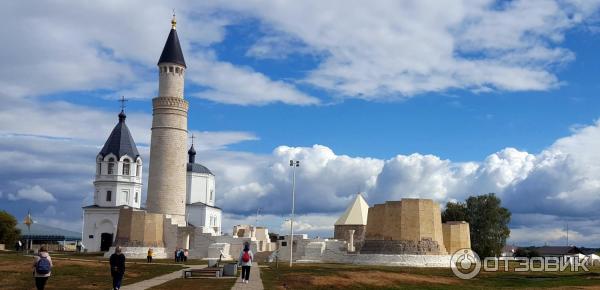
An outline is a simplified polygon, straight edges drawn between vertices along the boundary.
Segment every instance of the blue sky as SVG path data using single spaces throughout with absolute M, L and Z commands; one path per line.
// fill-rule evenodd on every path
M 406 197 L 434 198 L 440 203 L 495 191 L 513 213 L 511 242 L 528 244 L 563 243 L 565 222 L 570 221 L 571 240 L 583 245 L 598 246 L 597 216 L 584 215 L 600 206 L 600 154 L 596 153 L 600 140 L 598 84 L 599 68 L 598 1 L 480 1 L 441 3 L 437 1 L 384 1 L 367 7 L 359 2 L 333 2 L 306 1 L 290 4 L 257 1 L 205 2 L 175 1 L 179 34 L 188 66 L 185 95 L 190 103 L 189 129 L 199 136 L 199 159 L 217 174 L 217 202 L 227 213 L 224 228 L 240 222 L 253 222 L 256 208 L 263 208 L 263 221 L 275 231 L 284 231 L 289 201 L 290 173 L 284 162 L 292 157 L 304 161 L 299 173 L 300 231 L 327 237 L 335 220 L 358 190 L 365 192 L 369 204 Z M 0 160 L 7 166 L 0 170 L 0 207 L 20 217 L 30 208 L 50 224 L 76 230 L 80 225 L 81 206 L 90 203 L 95 156 L 116 122 L 119 96 L 129 97 L 127 122 L 143 155 L 148 158 L 152 98 L 157 92 L 156 62 L 170 28 L 171 6 L 158 2 L 67 3 L 52 0 L 38 4 L 5 3 L 0 15 L 9 23 L 0 36 L 12 42 L 0 49 L 0 58 L 8 69 L 0 73 L 0 100 L 9 105 L 0 109 Z

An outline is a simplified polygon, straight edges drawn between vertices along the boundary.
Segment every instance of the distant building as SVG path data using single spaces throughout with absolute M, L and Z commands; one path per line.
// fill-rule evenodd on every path
M 547 257 L 553 257 L 574 256 L 578 256 L 584 253 L 577 247 L 573 246 L 543 246 L 541 247 L 534 248 L 539 254 L 540 256 Z

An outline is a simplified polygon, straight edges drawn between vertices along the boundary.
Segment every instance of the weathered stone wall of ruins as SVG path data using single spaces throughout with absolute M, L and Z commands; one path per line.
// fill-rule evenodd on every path
M 115 244 L 120 246 L 151 247 L 160 247 L 164 246 L 163 237 L 163 215 L 159 214 L 149 213 L 131 208 L 124 208 L 120 210 L 119 217 L 119 221 L 117 231 L 117 236 L 115 240 Z
M 376 204 L 368 209 L 368 214 L 367 223 L 365 235 L 365 239 L 372 240 L 382 240 L 384 236 L 383 231 L 385 219 L 385 212 L 386 204 Z
M 429 199 L 404 199 L 400 201 L 388 201 L 384 204 L 377 204 L 369 209 L 368 219 L 365 236 L 365 240 L 378 240 L 411 241 L 418 242 L 424 240 L 430 240 L 436 242 L 439 246 L 439 254 L 446 254 L 443 231 L 441 221 L 441 213 L 439 204 Z
M 464 248 L 471 249 L 470 234 L 470 229 L 469 224 L 463 221 L 452 221 L 443 224 L 443 233 L 445 246 L 449 254 L 452 254 L 458 250 Z
M 365 239 L 366 225 L 334 225 L 334 239 L 346 241 L 349 241 L 349 230 L 355 230 L 354 237 L 354 244 L 356 249 L 359 250 L 363 243 Z

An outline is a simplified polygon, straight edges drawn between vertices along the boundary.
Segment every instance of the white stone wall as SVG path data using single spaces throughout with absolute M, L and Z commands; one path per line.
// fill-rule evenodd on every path
M 419 267 L 434 267 L 449 268 L 451 255 L 395 255 L 365 254 L 347 253 L 347 242 L 338 240 L 308 239 L 295 239 L 294 257 L 293 258 L 296 262 L 305 263 L 313 263 L 317 262 L 324 263 L 339 263 L 354 264 L 375 265 L 396 266 Z M 278 259 L 284 261 L 289 261 L 289 247 L 279 247 Z
M 94 193 L 94 204 L 103 207 L 111 207 L 124 205 L 135 208 L 140 208 L 141 203 L 142 183 L 142 175 L 141 168 L 138 176 L 137 167 L 142 167 L 142 161 L 139 157 L 135 159 L 129 156 L 125 155 L 118 159 L 114 154 L 109 154 L 103 158 L 100 156 L 97 157 L 97 172 L 94 183 L 95 190 Z M 130 175 L 123 175 L 123 164 L 125 159 L 130 160 Z M 115 168 L 113 174 L 108 174 L 108 165 L 111 158 L 114 160 Z M 111 198 L 109 202 L 107 199 L 107 192 L 111 191 Z M 99 168 L 98 164 L 102 165 Z
M 133 259 L 147 259 L 147 254 L 149 247 L 121 247 L 121 251 L 125 256 L 126 258 Z M 161 247 L 153 247 L 153 259 L 167 259 L 166 249 Z M 115 251 L 115 247 L 111 247 L 104 255 L 105 258 L 109 258 Z
M 95 252 L 100 251 L 101 235 L 103 233 L 113 233 L 113 243 L 116 236 L 117 227 L 119 215 L 119 209 L 105 208 L 106 209 L 98 208 L 91 208 L 89 209 L 84 209 L 83 231 L 82 236 L 82 243 L 88 252 Z M 93 236 L 91 239 L 89 235 Z
M 187 205 L 186 210 L 187 222 L 197 227 L 203 227 L 202 233 L 211 233 L 215 235 L 221 235 L 221 225 L 222 211 L 219 209 L 201 205 Z
M 199 202 L 214 206 L 216 197 L 215 190 L 215 180 L 213 175 L 191 172 L 187 172 L 187 204 Z

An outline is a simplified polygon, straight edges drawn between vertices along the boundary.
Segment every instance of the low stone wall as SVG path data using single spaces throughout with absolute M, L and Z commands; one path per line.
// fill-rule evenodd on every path
M 149 247 L 121 247 L 122 252 L 126 258 L 135 259 L 147 259 L 147 254 Z M 166 259 L 167 257 L 166 249 L 162 247 L 153 247 L 153 259 Z M 111 247 L 104 255 L 105 258 L 109 258 L 115 251 L 115 247 Z
M 437 242 L 430 239 L 423 239 L 417 242 L 410 240 L 396 241 L 398 240 L 366 240 L 360 251 L 361 254 L 375 254 L 398 255 L 433 255 L 446 254 L 446 252 L 440 252 L 440 246 Z
M 294 252 L 295 261 L 299 263 L 339 263 L 348 264 L 371 265 L 397 266 L 416 267 L 449 268 L 451 255 L 426 255 L 404 254 L 381 254 L 381 253 L 367 254 L 347 253 L 347 242 L 336 240 L 316 240 L 318 239 L 297 240 L 297 247 Z M 289 251 L 280 251 L 286 247 L 279 249 L 279 259 L 285 261 L 289 261 Z

